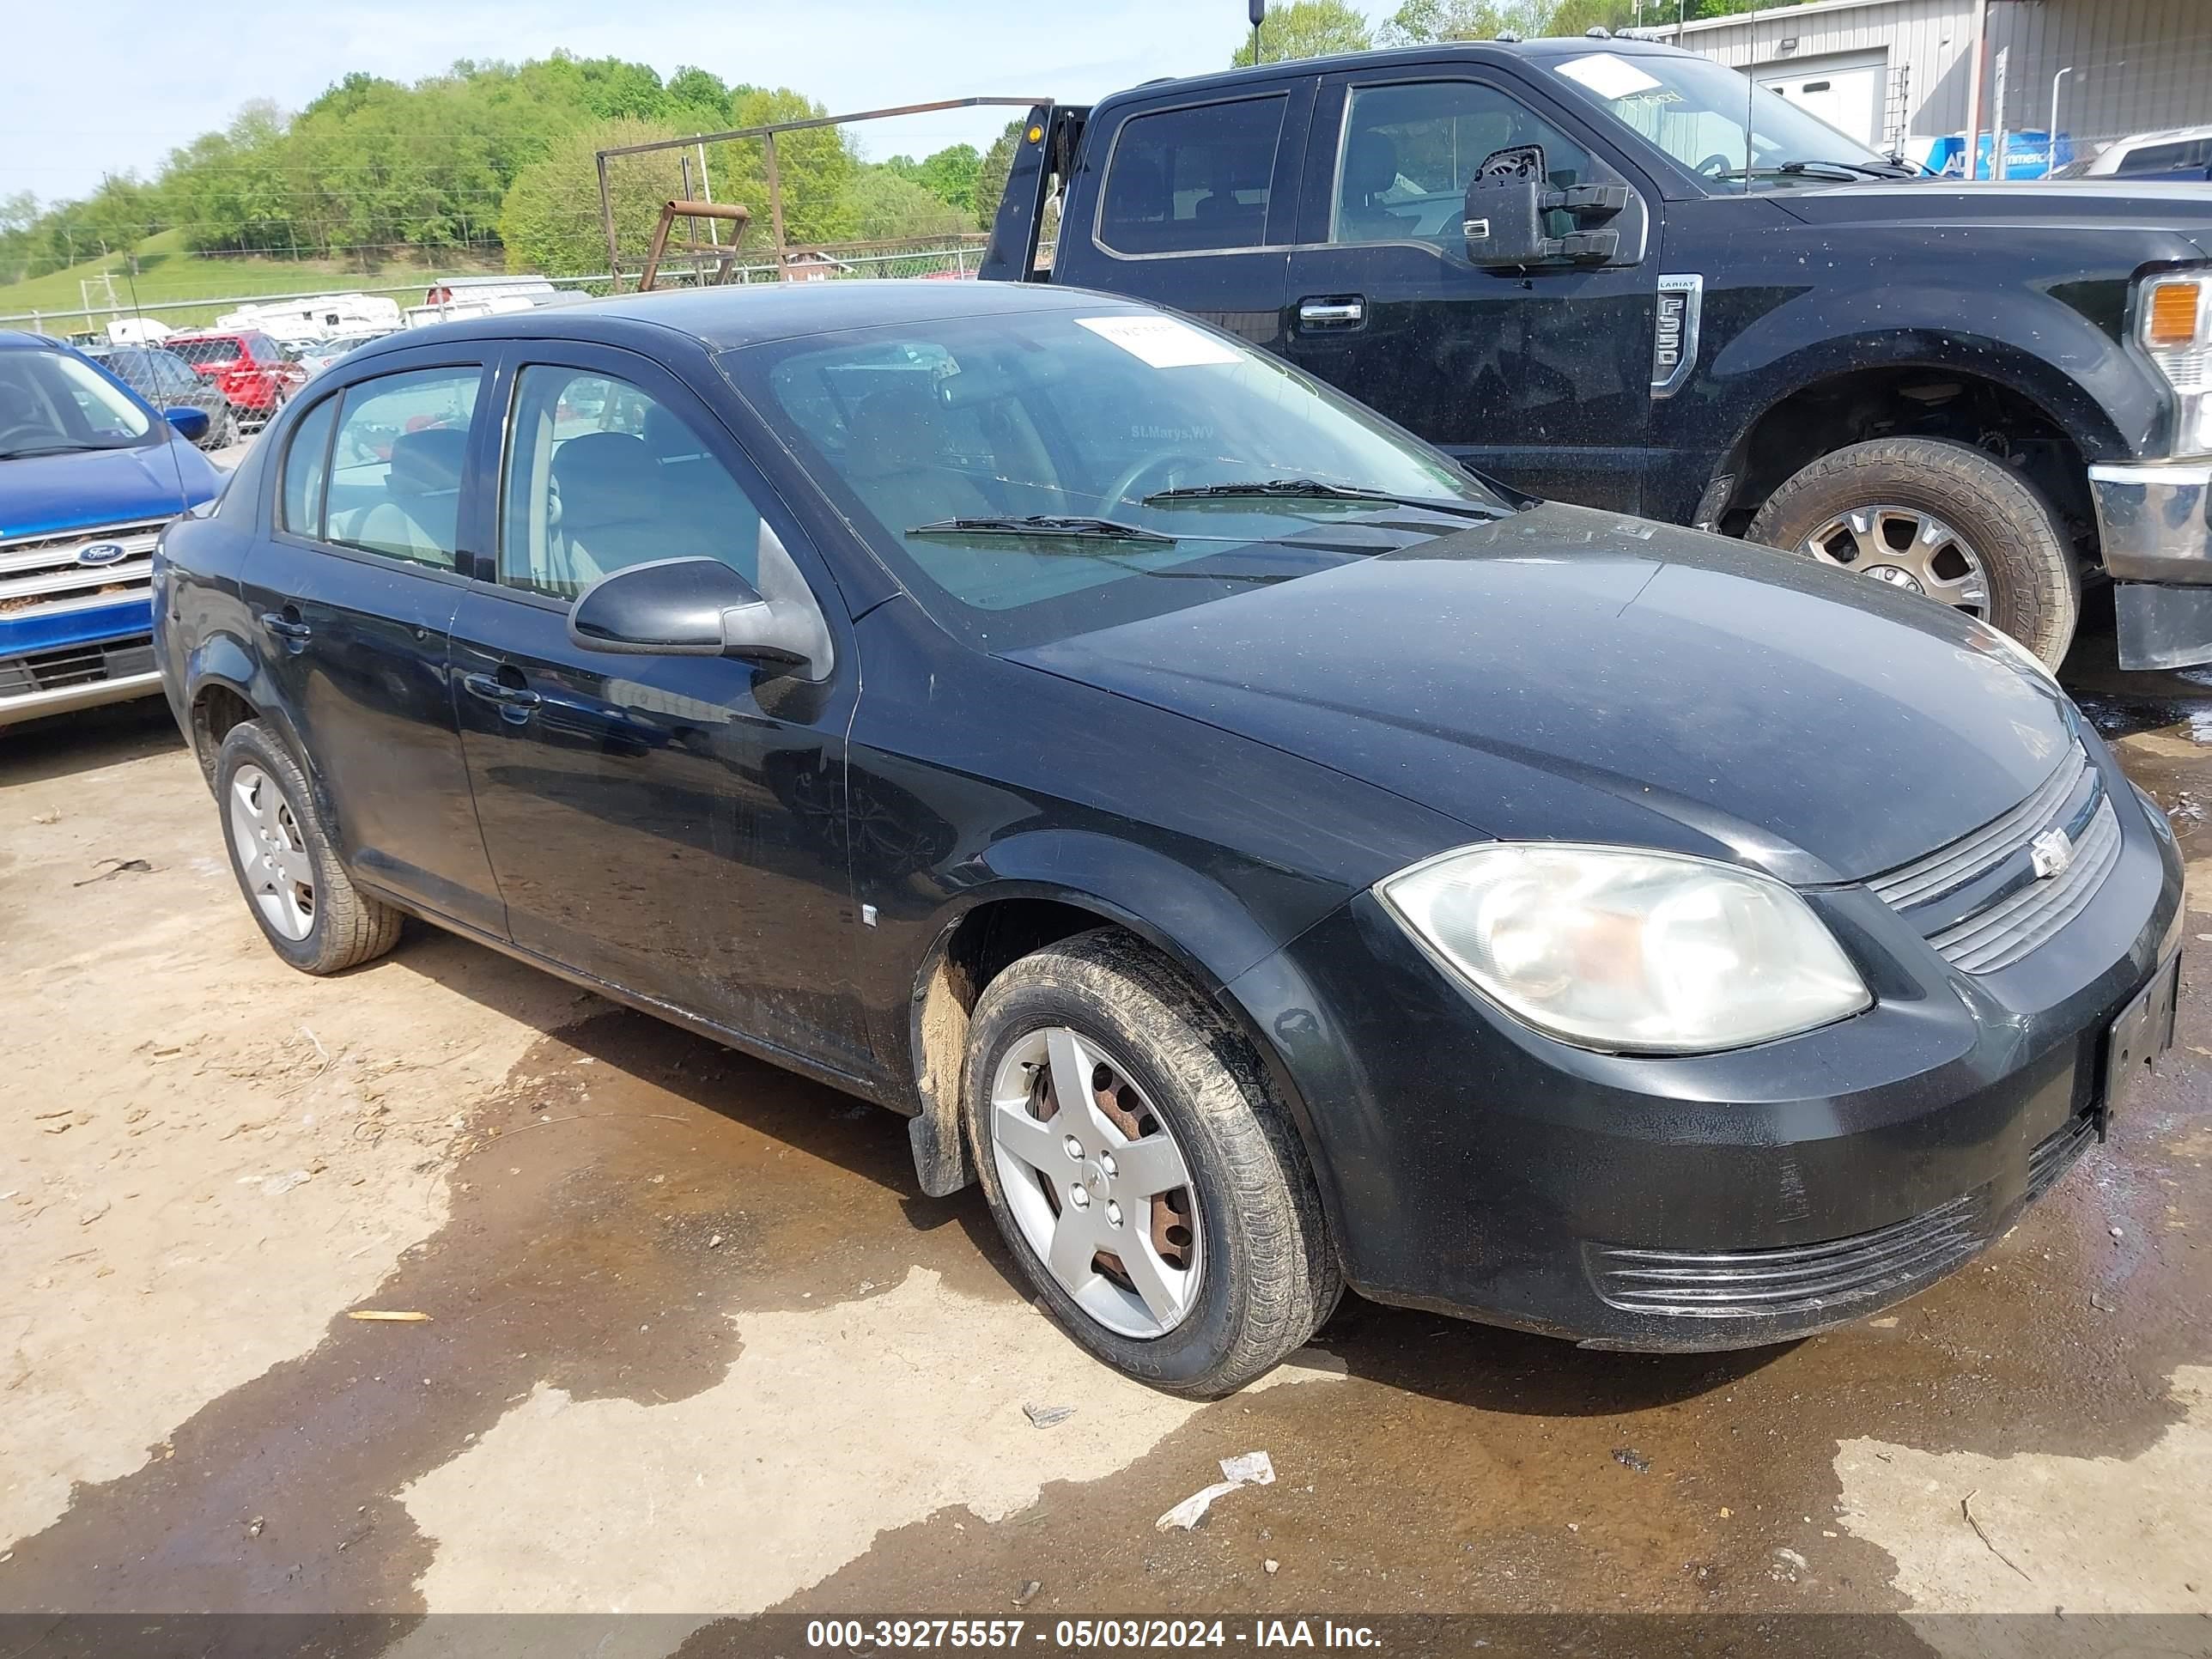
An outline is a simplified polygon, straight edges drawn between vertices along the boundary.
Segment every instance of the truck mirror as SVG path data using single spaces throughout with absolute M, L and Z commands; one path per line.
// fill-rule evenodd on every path
M 1463 228 L 1468 259 L 1478 266 L 1520 266 L 1540 263 L 1553 256 L 1557 247 L 1545 236 L 1541 199 L 1545 184 L 1539 179 L 1478 175 L 1466 189 Z

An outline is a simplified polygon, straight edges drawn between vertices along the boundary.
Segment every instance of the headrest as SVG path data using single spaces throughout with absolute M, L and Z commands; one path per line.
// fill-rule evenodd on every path
M 418 496 L 458 489 L 460 483 L 469 436 L 465 428 L 434 427 L 404 433 L 392 439 L 386 489 L 394 495 Z
M 1347 144 L 1343 173 L 1343 191 L 1346 198 L 1364 206 L 1374 197 L 1389 190 L 1399 174 L 1395 143 L 1387 133 L 1371 128 L 1355 133 Z
M 560 445 L 553 455 L 552 477 L 560 495 L 562 526 L 572 532 L 614 523 L 650 520 L 656 515 L 662 481 L 659 464 L 639 438 L 621 432 L 583 434 Z

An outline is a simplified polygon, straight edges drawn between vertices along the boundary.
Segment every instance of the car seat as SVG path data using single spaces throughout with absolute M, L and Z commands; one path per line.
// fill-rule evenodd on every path
M 338 538 L 374 550 L 430 563 L 450 564 L 456 547 L 459 491 L 469 435 L 464 428 L 434 427 L 402 434 L 393 439 L 385 485 L 386 499 L 365 509 L 349 534 L 342 532 Z

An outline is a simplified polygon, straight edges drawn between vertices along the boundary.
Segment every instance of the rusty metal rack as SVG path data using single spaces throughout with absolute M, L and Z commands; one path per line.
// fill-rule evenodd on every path
M 778 134 L 965 108 L 1004 107 L 1026 110 L 1050 100 L 1036 97 L 979 96 L 938 100 L 603 149 L 595 153 L 601 216 L 613 291 L 621 291 L 624 271 L 618 246 L 607 164 L 616 157 L 689 149 L 727 142 L 757 142 L 762 145 L 769 200 L 772 260 L 781 280 L 793 280 L 792 255 L 832 254 L 844 245 L 794 246 L 787 240 L 775 146 Z M 675 218 L 726 221 L 743 214 L 738 235 L 751 216 L 743 208 L 707 202 L 672 200 L 663 209 L 641 281 L 647 288 L 658 278 Z M 694 246 L 675 250 L 715 261 L 718 281 L 726 279 L 734 257 L 732 245 Z

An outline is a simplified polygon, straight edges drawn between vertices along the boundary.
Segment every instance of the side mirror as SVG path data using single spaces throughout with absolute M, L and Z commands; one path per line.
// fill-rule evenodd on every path
M 834 666 L 833 644 L 825 622 L 800 572 L 764 521 L 759 540 L 760 589 L 718 559 L 688 557 L 653 562 L 616 571 L 593 583 L 580 594 L 568 612 L 568 632 L 571 641 L 581 647 L 611 653 L 722 656 L 789 670 L 802 680 L 826 680 Z
M 205 410 L 195 408 L 180 406 L 164 410 L 163 414 L 165 419 L 176 434 L 189 442 L 197 443 L 206 435 L 210 423 L 209 416 Z
M 1465 193 L 1463 230 L 1469 262 L 1483 267 L 1520 267 L 1559 261 L 1578 264 L 1603 264 L 1619 255 L 1622 236 L 1618 230 L 1575 230 L 1560 238 L 1547 235 L 1546 214 L 1562 210 L 1577 222 L 1618 217 L 1628 206 L 1629 192 L 1624 185 L 1586 185 L 1563 191 L 1550 185 L 1542 146 L 1531 144 L 1502 149 L 1484 158 Z

